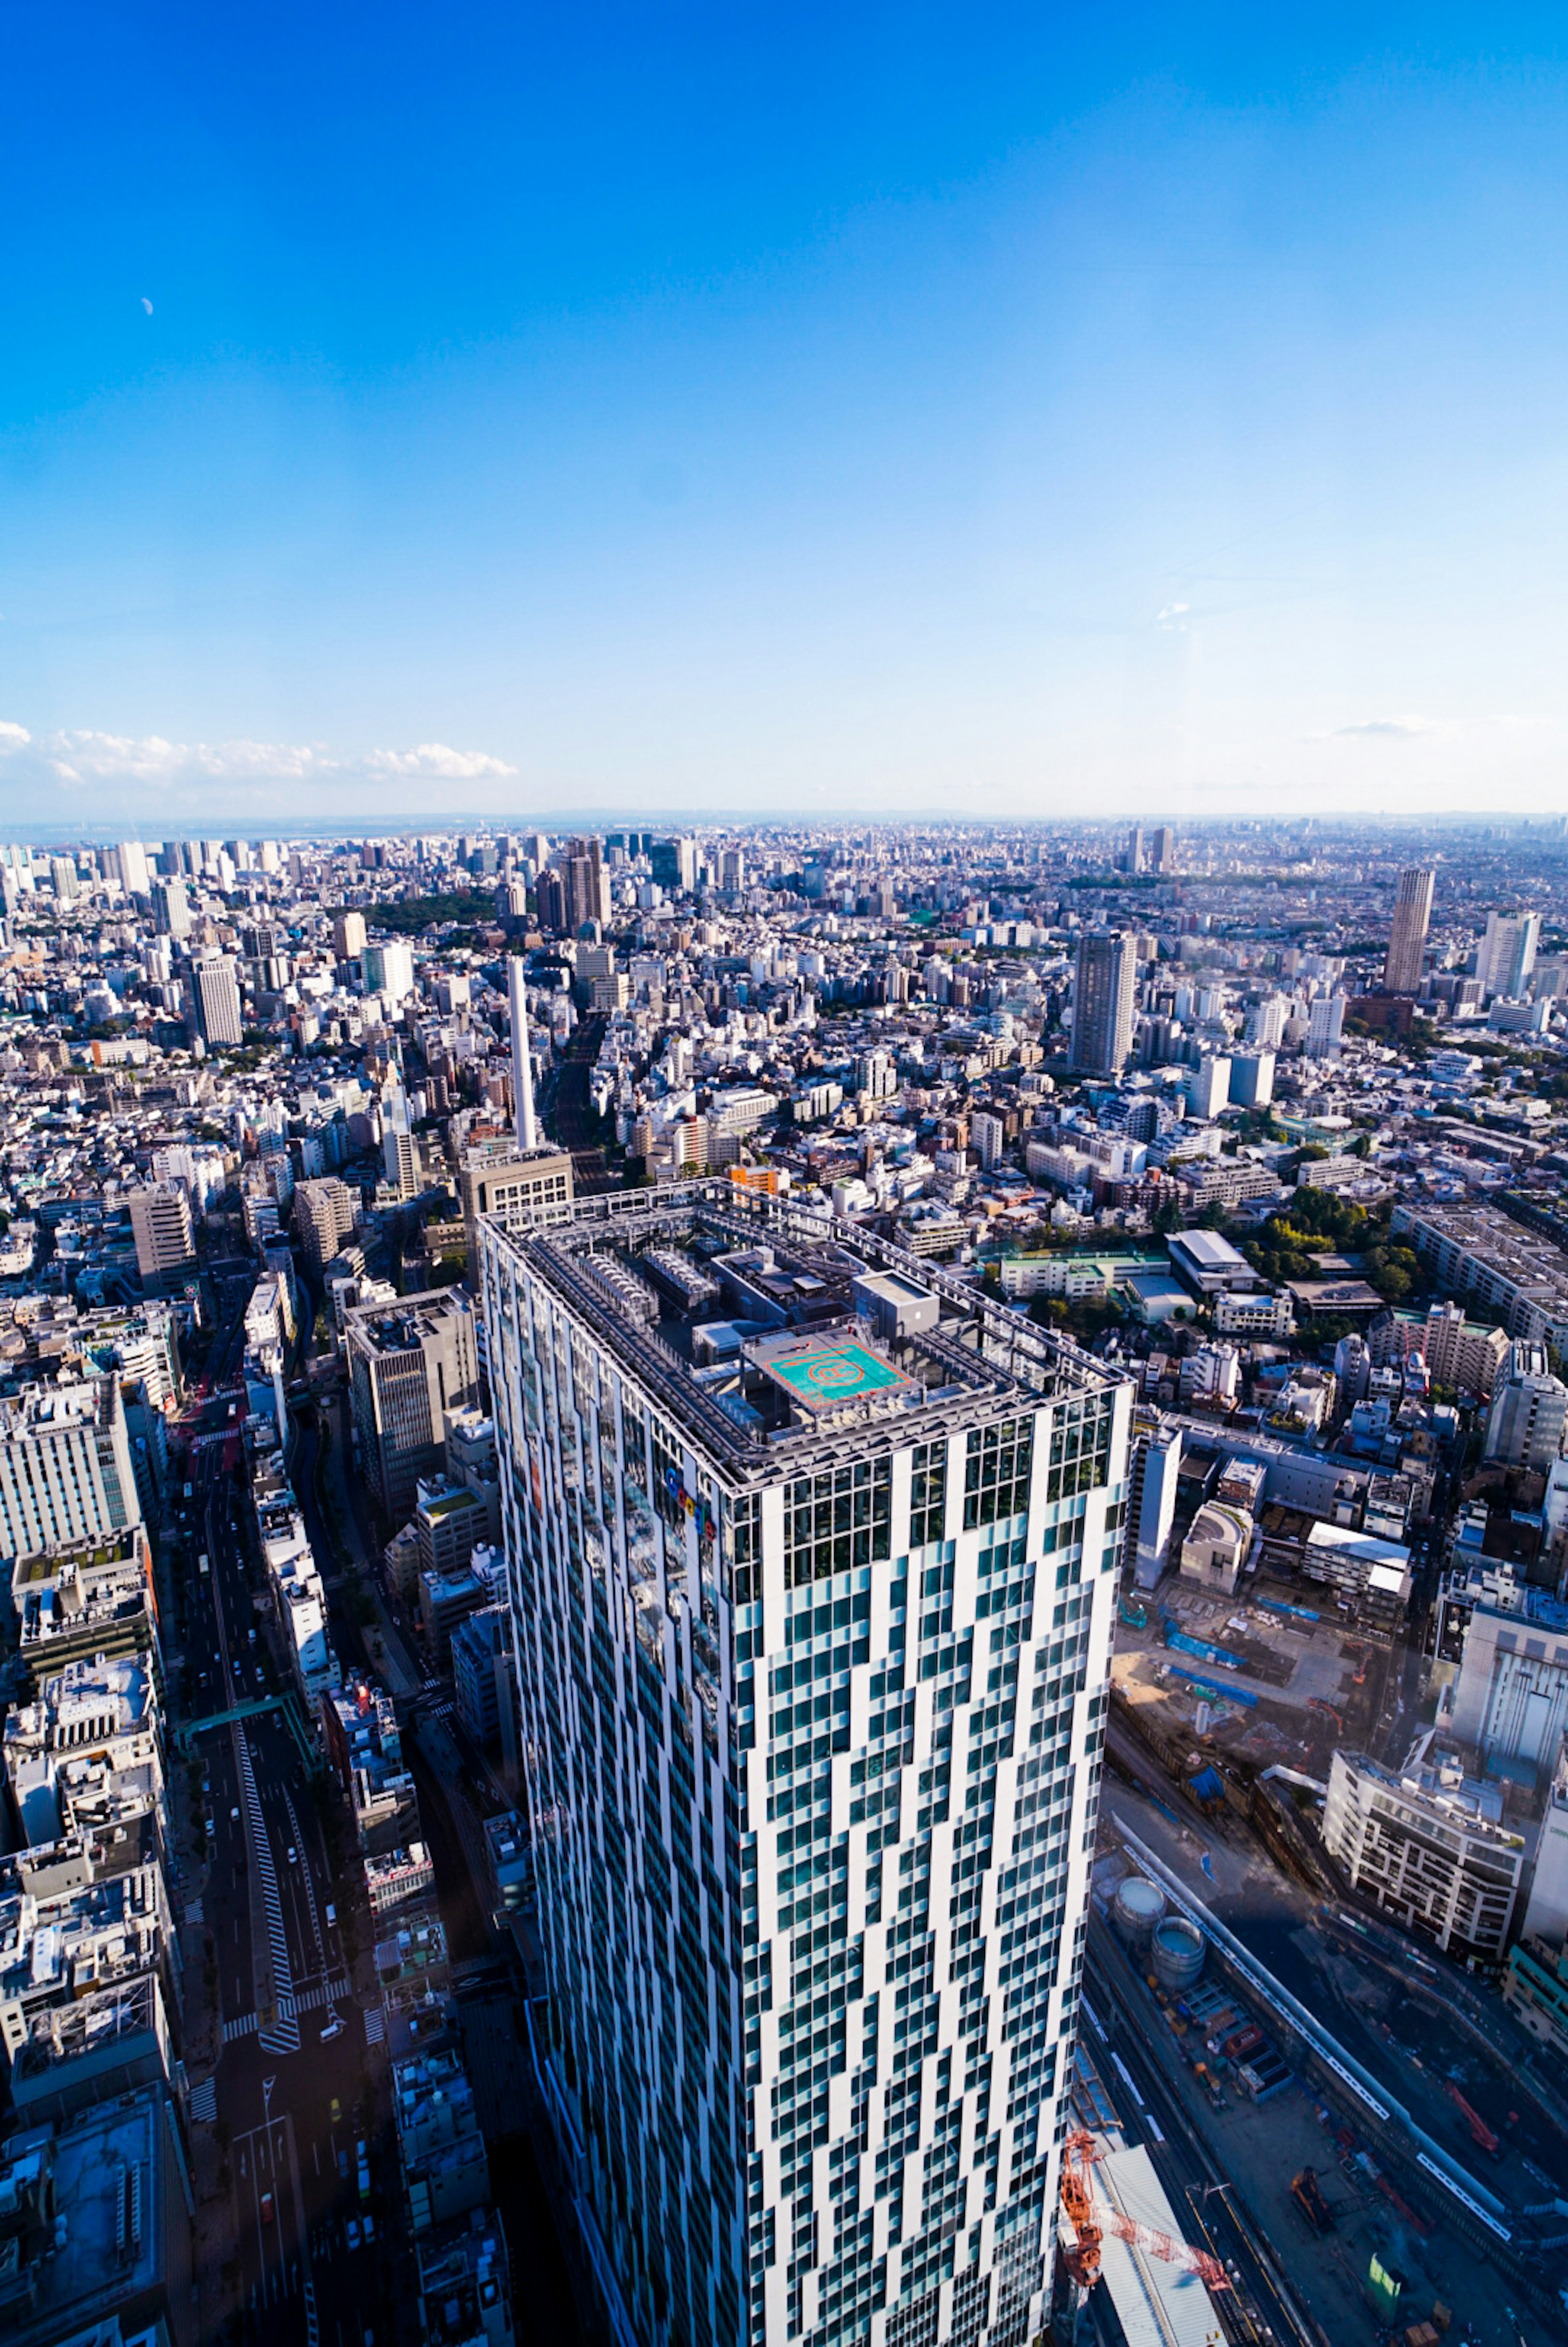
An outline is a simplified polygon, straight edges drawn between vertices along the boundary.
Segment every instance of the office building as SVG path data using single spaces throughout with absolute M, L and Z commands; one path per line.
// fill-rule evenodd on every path
M 414 989 L 412 955 L 409 945 L 399 938 L 364 945 L 360 959 L 366 991 L 383 994 L 395 1005 L 402 1002 Z
M 1227 1056 L 1205 1056 L 1194 1069 L 1189 1070 L 1186 1081 L 1186 1094 L 1189 1117 L 1198 1121 L 1212 1121 L 1229 1103 L 1232 1064 Z
M 1459 1592 L 1453 1573 L 1447 1576 L 1440 1603 L 1447 1611 L 1462 1593 L 1467 1608 L 1459 1672 L 1451 1697 L 1450 1722 L 1454 1739 L 1475 1753 L 1481 1763 L 1518 1764 L 1539 1778 L 1553 1770 L 1568 1720 L 1568 1607 L 1548 1592 L 1522 1583 L 1511 1575 L 1472 1579 L 1468 1592 Z
M 114 853 L 117 869 L 122 887 L 127 894 L 145 897 L 149 895 L 151 883 L 146 847 L 140 843 L 129 841 L 119 843 Z
M 155 928 L 160 934 L 182 938 L 188 935 L 192 924 L 183 878 L 170 877 L 154 883 L 151 893 Z
M 1120 1075 L 1131 1054 L 1136 966 L 1135 940 L 1126 932 L 1084 930 L 1078 940 L 1074 996 L 1074 1019 L 1069 1065 L 1074 1072 L 1108 1076 Z
M 1342 1030 L 1347 999 L 1340 993 L 1323 993 L 1314 997 L 1310 1006 L 1305 1051 L 1308 1057 L 1317 1059 L 1334 1059 L 1339 1057 L 1342 1047 Z
M 456 1716 L 482 1749 L 514 1747 L 510 1612 L 504 1605 L 486 1606 L 471 1614 L 451 1635 L 451 1653 Z
M 244 1040 L 240 995 L 234 961 L 225 957 L 215 957 L 194 963 L 192 972 L 197 1023 L 200 1035 L 209 1048 L 236 1047 Z
M 300 1182 L 293 1193 L 294 1228 L 307 1263 L 319 1275 L 353 1235 L 361 1220 L 361 1205 L 359 1194 L 336 1176 Z
M 1138 1429 L 1133 1448 L 1125 1519 L 1125 1563 L 1130 1566 L 1135 1585 L 1139 1591 L 1152 1591 L 1163 1577 L 1169 1563 L 1169 1547 L 1183 1455 L 1183 1435 L 1180 1426 L 1164 1424 L 1156 1417 Z
M 1435 874 L 1431 867 L 1413 867 L 1401 872 L 1397 887 L 1383 979 L 1384 989 L 1389 993 L 1412 995 L 1419 993 L 1423 975 L 1425 948 L 1432 905 Z
M 1005 1142 L 1005 1126 L 1001 1117 L 985 1111 L 978 1111 L 972 1116 L 970 1123 L 971 1141 L 983 1171 L 993 1171 L 1002 1161 Z
M 364 952 L 367 939 L 365 918 L 362 912 L 350 907 L 339 915 L 334 923 L 334 948 L 340 960 L 351 961 L 361 959 Z
M 1246 1109 L 1261 1109 L 1272 1103 L 1276 1069 L 1276 1054 L 1272 1049 L 1262 1049 L 1250 1053 L 1233 1055 L 1230 1061 L 1229 1097 L 1231 1103 Z
M 13 1559 L 32 1555 L 56 1545 L 127 1529 L 142 1520 L 117 1375 L 110 1375 L 77 1383 L 27 1388 L 16 1399 L 0 1404 L 0 1556 Z
M 1175 876 L 1177 866 L 1177 843 L 1176 829 L 1168 825 L 1155 828 L 1150 845 L 1149 869 L 1162 876 Z
M 697 876 L 696 845 L 690 838 L 679 837 L 654 842 L 650 851 L 650 870 L 653 880 L 674 894 L 689 894 L 695 890 Z
M 569 1211 L 573 1199 L 573 1167 L 569 1153 L 546 1146 L 524 1155 L 510 1141 L 494 1140 L 471 1144 L 463 1153 L 459 1172 L 459 1190 L 465 1228 L 471 1279 L 477 1281 L 479 1216 L 491 1214 L 508 1229 L 522 1229 L 537 1221 L 557 1218 Z
M 580 1201 L 569 1222 L 518 1235 L 480 1225 L 531 1814 L 552 1821 L 536 1851 L 540 1926 L 559 2045 L 544 2057 L 579 2189 L 636 2336 L 707 2337 L 732 2347 L 866 2336 L 1024 2347 L 1046 2315 L 1108 1676 L 1130 1404 L 1126 1384 L 962 1283 L 848 1225 L 714 1181 L 642 1198 L 629 1212 Z M 664 1282 L 659 1331 L 623 1307 L 599 1261 L 636 1273 L 646 1255 L 704 1265 L 702 1318 L 725 1327 L 760 1279 L 784 1300 L 715 1372 L 694 1368 L 690 1317 Z M 941 1323 L 884 1346 L 860 1330 L 852 1283 L 876 1270 L 938 1295 Z
M 412 1128 L 409 1101 L 402 1083 L 393 1080 L 383 1095 L 382 1107 L 383 1174 L 387 1187 L 402 1201 L 418 1197 L 424 1184 L 418 1142 Z
M 1483 1454 L 1488 1460 L 1546 1474 L 1562 1451 L 1564 1423 L 1568 1417 L 1568 1388 L 1552 1373 L 1547 1348 L 1540 1343 L 1514 1341 L 1495 1380 L 1488 1415 Z
M 396 1526 L 407 1521 L 414 1507 L 419 1482 L 439 1472 L 443 1458 L 446 1412 L 478 1400 L 478 1360 L 473 1306 L 463 1291 L 447 1288 L 405 1296 L 392 1307 L 374 1305 L 351 1311 L 344 1321 L 358 1464 L 385 1516 Z
M 156 1289 L 168 1281 L 179 1281 L 195 1269 L 196 1253 L 189 1197 L 182 1184 L 171 1181 L 148 1185 L 129 1194 L 128 1207 L 139 1275 L 145 1286 Z
M 198 2332 L 192 2280 L 193 2189 L 174 2106 L 160 2085 L 105 2102 L 61 2122 L 25 2127 L 0 2147 L 0 2211 L 4 2212 L 4 2254 L 0 2258 L 0 2310 L 8 2347 L 57 2347 L 66 2341 L 116 2347 L 116 2342 L 168 2342 L 168 2347 L 195 2347 Z
M 1135 876 L 1142 873 L 1145 867 L 1145 835 L 1141 826 L 1135 825 L 1129 830 L 1123 861 L 1125 871 Z
M 1484 998 L 1517 999 L 1526 995 L 1534 969 L 1540 937 L 1540 916 L 1532 912 L 1514 915 L 1490 914 L 1477 956 L 1477 973 Z
M 1501 1787 L 1469 1777 L 1448 1755 L 1430 1756 L 1430 1733 L 1400 1772 L 1389 1769 L 1363 1754 L 1334 1751 L 1323 1820 L 1323 1843 L 1343 1870 L 1352 1888 L 1458 1960 L 1498 1964 L 1509 1936 L 1527 1854 L 1522 1836 L 1503 1826 Z

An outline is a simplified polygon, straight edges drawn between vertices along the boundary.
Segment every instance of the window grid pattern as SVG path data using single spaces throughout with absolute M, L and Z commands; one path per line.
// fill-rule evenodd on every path
M 1023 1514 L 1027 1512 L 1033 1430 L 1033 1418 L 1021 1418 L 972 1430 L 967 1437 L 963 1528 L 970 1531 Z
M 862 1461 L 796 1479 L 785 1488 L 786 1580 L 789 1586 L 798 1586 L 886 1558 L 891 1556 L 891 1471 L 890 1460 Z

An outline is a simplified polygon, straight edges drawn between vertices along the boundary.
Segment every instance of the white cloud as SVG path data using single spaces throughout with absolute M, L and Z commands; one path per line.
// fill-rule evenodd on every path
M 1441 733 L 1445 729 L 1435 722 L 1418 716 L 1404 716 L 1368 721 L 1334 729 L 1329 739 L 1414 739 Z
M 1187 614 L 1190 610 L 1190 604 L 1184 601 L 1176 601 L 1164 606 L 1156 615 L 1156 625 L 1167 625 Z
M 64 729 L 36 737 L 20 724 L 0 721 L 0 758 L 15 762 L 28 780 L 74 790 L 130 788 L 173 800 L 221 784 L 262 789 L 300 782 L 337 792 L 390 783 L 452 784 L 505 781 L 518 770 L 489 753 L 429 742 L 406 750 L 373 749 L 364 753 L 337 752 L 325 745 L 265 743 L 241 738 L 213 743 L 183 743 L 160 736 L 131 737 L 92 729 Z

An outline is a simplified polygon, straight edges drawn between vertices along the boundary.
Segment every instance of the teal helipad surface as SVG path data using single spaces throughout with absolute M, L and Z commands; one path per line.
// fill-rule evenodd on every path
M 901 1372 L 860 1344 L 831 1344 L 767 1362 L 767 1370 L 801 1403 L 819 1408 L 882 1391 L 907 1382 Z

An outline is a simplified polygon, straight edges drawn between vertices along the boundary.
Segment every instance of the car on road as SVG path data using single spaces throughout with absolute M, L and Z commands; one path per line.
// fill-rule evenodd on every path
M 361 2229 L 357 2219 L 351 2217 L 347 2221 L 345 2229 L 348 2248 L 351 2251 L 358 2250 L 361 2240 Z
M 331 2019 L 319 2033 L 321 2042 L 325 2043 L 331 2041 L 342 2033 L 345 2025 L 341 2019 L 334 2014 Z
M 214 1839 L 216 1829 L 214 1819 L 209 1814 L 205 1820 L 205 1832 L 208 1839 Z
M 373 2219 L 367 2210 L 362 2219 L 362 2234 L 366 2245 L 372 2243 L 375 2239 Z
M 260 2204 L 260 2214 L 262 2224 L 270 2225 L 274 2220 L 275 2210 L 272 2192 L 269 2191 L 262 2195 Z
M 230 1809 L 230 1822 L 239 1822 L 240 1813 L 238 1805 L 233 1805 Z
M 337 1920 L 335 1904 L 330 1901 L 325 1904 L 324 1913 L 326 1924 L 331 1928 L 336 1926 Z
M 331 2122 L 334 2127 L 340 2123 L 341 2118 L 341 2108 L 340 2099 L 335 2096 L 331 2098 L 330 2108 L 330 2116 Z
M 298 1861 L 297 1852 L 294 1845 L 289 1845 L 287 1852 L 287 1860 L 290 1865 L 296 1865 Z

